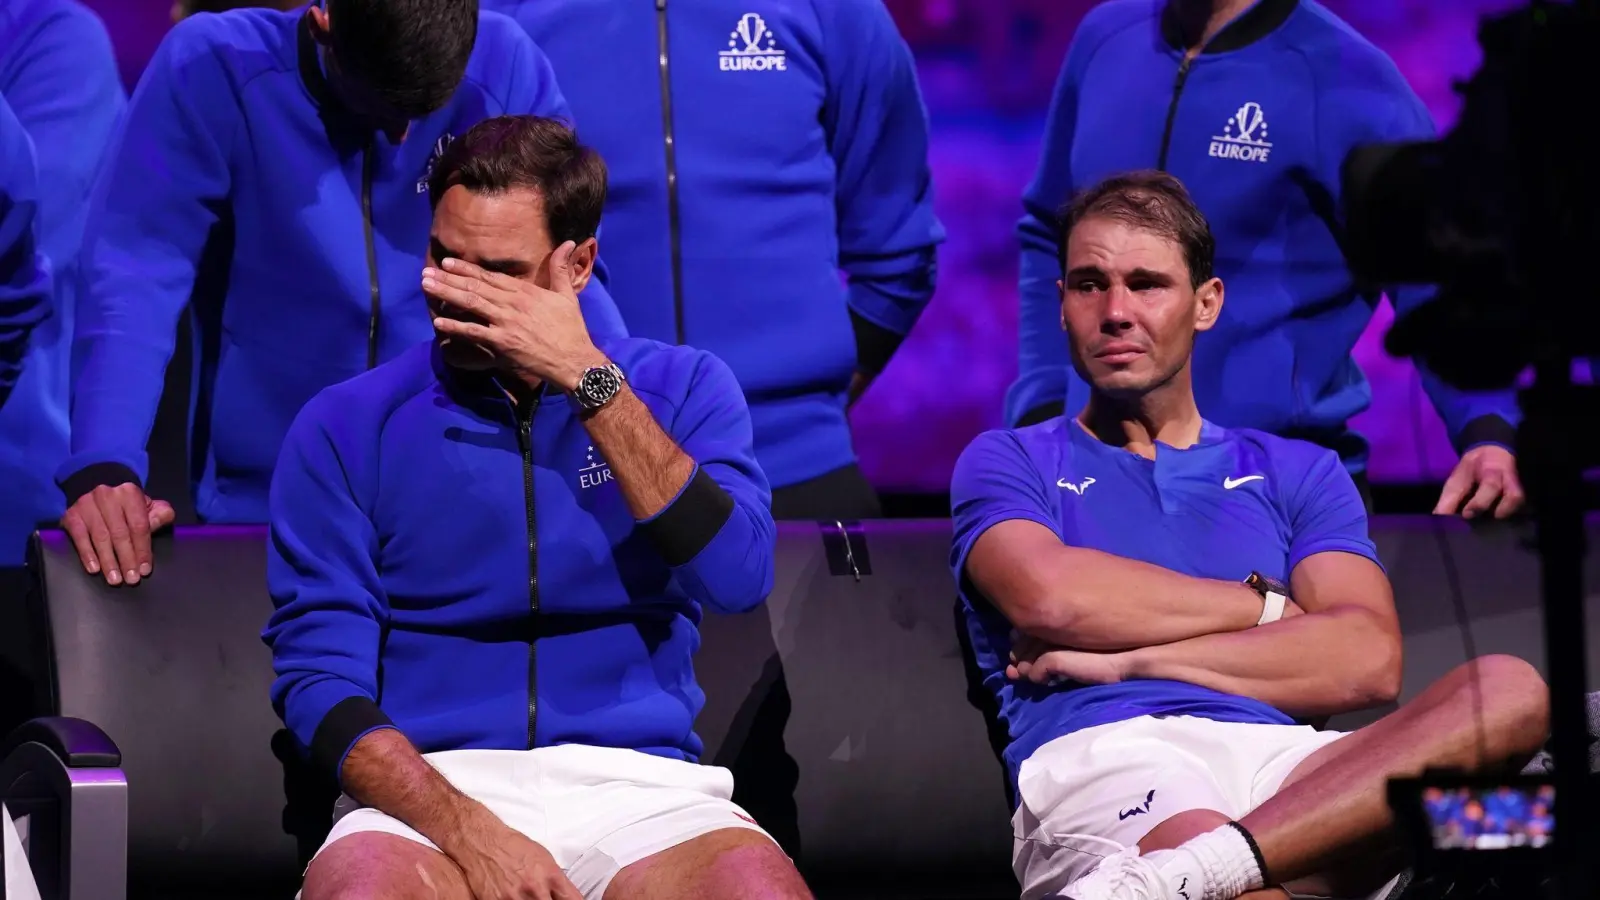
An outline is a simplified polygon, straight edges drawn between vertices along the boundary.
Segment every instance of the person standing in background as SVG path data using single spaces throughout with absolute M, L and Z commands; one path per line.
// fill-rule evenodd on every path
M 513 22 L 492 13 L 480 17 L 476 0 L 326 0 L 297 12 L 246 8 L 181 20 L 163 40 L 132 98 L 127 124 L 96 184 L 83 251 L 85 284 L 76 336 L 72 453 L 56 474 L 70 506 L 63 519 L 86 568 L 114 584 L 134 584 L 152 572 L 149 532 L 173 520 L 172 507 L 145 494 L 148 440 L 181 315 L 193 303 L 196 339 L 190 442 L 191 475 L 198 517 L 211 522 L 266 522 L 268 484 L 283 436 L 299 408 L 323 387 L 348 379 L 428 338 L 433 329 L 418 285 L 430 216 L 425 186 L 430 168 L 452 139 L 486 117 L 509 113 L 570 117 L 547 60 Z M 583 294 L 591 331 L 604 337 L 626 333 L 598 279 Z
M 37 308 L 42 316 L 26 337 L 26 355 L 14 361 L 20 368 L 0 411 L 0 602 L 12 598 L 20 589 L 28 535 L 39 525 L 61 517 L 64 501 L 54 482 L 55 469 L 68 457 L 70 359 L 78 262 L 90 186 L 127 103 L 109 36 L 99 17 L 75 0 L 9 0 L 0 6 L 0 90 L 25 141 L 31 140 L 37 172 L 37 213 L 32 232 L 53 276 L 52 298 Z M 29 267 L 30 257 L 16 240 L 28 232 L 8 228 L 4 279 L 11 281 Z M 14 157 L 7 157 L 7 177 L 21 178 L 20 170 L 13 172 Z M 18 312 L 15 308 L 0 315 L 8 320 Z
M 1058 209 L 1072 193 L 1112 173 L 1155 166 L 1181 177 L 1218 233 L 1217 275 L 1230 284 L 1231 315 L 1199 343 L 1194 356 L 1194 383 L 1201 414 L 1225 427 L 1248 427 L 1316 443 L 1337 451 L 1364 492 L 1368 445 L 1347 423 L 1370 404 L 1370 387 L 1350 354 L 1379 302 L 1379 288 L 1356 281 L 1341 251 L 1340 169 L 1347 152 L 1364 143 L 1431 139 L 1435 128 L 1427 110 L 1388 57 L 1314 0 L 1110 0 L 1089 12 L 1068 51 L 1052 100 L 1037 174 L 1025 191 L 1021 238 L 1019 378 L 1006 396 L 1005 423 L 1016 427 L 1081 410 L 1089 389 L 1070 367 L 1056 285 L 1062 277 Z M 1524 503 L 1511 448 L 1519 415 L 1512 393 L 1464 394 L 1420 368 L 1421 379 L 1461 456 L 1433 511 L 1438 514 L 1507 517 Z M 1433 291 L 1410 288 L 1388 292 L 1401 314 L 1430 299 Z
M 926 117 L 910 52 L 880 0 L 825 0 L 805 4 L 669 0 L 624 5 L 608 0 L 484 0 L 485 6 L 511 14 L 549 54 L 587 143 L 599 149 L 610 167 L 612 188 L 605 214 L 613 292 L 631 334 L 705 349 L 727 361 L 747 393 L 759 459 L 773 486 L 773 513 L 779 519 L 856 519 L 880 516 L 879 500 L 857 466 L 846 410 L 887 363 L 933 295 L 937 246 L 945 235 L 933 212 Z

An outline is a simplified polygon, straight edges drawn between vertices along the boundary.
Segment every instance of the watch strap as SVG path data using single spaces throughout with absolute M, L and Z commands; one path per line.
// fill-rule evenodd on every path
M 1280 620 L 1283 616 L 1288 598 L 1284 595 L 1275 591 L 1267 591 L 1262 595 L 1264 603 L 1262 614 L 1258 621 L 1257 626 L 1263 625 Z

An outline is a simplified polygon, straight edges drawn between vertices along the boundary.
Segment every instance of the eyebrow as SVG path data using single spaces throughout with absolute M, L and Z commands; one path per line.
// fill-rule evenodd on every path
M 1141 280 L 1165 284 L 1174 283 L 1174 277 L 1168 273 L 1141 267 L 1128 271 L 1125 275 L 1126 280 Z M 1067 274 L 1067 280 L 1082 278 L 1106 277 L 1106 273 L 1098 267 L 1090 265 L 1073 268 Z
M 454 258 L 472 262 L 486 270 L 514 276 L 524 275 L 533 268 L 531 263 L 518 259 L 487 259 L 469 260 L 464 254 L 458 253 L 447 247 L 435 236 L 430 236 L 430 245 L 435 260 L 440 263 L 447 258 Z

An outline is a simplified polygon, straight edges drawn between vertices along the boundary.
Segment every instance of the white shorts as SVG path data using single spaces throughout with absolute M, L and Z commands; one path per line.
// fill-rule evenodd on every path
M 738 827 L 766 834 L 741 808 L 730 801 L 734 779 L 727 769 L 684 762 L 631 750 L 575 745 L 562 745 L 525 751 L 461 750 L 425 754 L 425 758 L 458 790 L 481 803 L 506 824 L 546 848 L 587 900 L 600 900 L 612 879 L 623 867 L 710 832 Z M 437 849 L 433 843 L 400 821 L 345 796 L 336 804 L 334 825 L 319 854 L 341 838 L 364 832 L 386 832 Z
M 1014 816 L 1014 869 L 1025 900 L 1048 897 L 1089 872 L 1109 850 L 1105 845 L 1062 838 L 1068 834 L 1091 835 L 1131 847 L 1167 818 L 1192 809 L 1212 810 L 1237 820 L 1277 793 L 1294 768 L 1313 753 L 1345 735 L 1304 726 L 1229 723 L 1185 716 L 1157 718 L 1146 716 L 1078 731 L 1047 742 L 1021 764 L 1018 779 L 1019 808 Z

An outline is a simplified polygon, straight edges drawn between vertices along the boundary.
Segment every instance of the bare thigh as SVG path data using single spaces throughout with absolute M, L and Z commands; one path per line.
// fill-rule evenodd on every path
M 714 831 L 675 846 L 622 868 L 607 887 L 603 900 L 811 900 L 812 896 L 793 864 L 770 838 L 752 829 L 733 828 Z
M 461 869 L 439 851 L 405 838 L 381 832 L 361 832 L 339 839 L 320 852 L 309 867 L 302 892 L 302 900 L 474 900 Z

